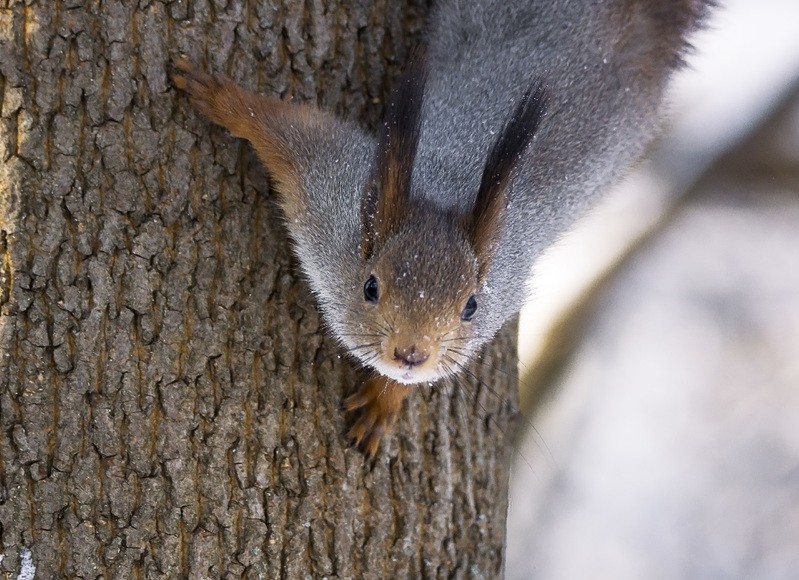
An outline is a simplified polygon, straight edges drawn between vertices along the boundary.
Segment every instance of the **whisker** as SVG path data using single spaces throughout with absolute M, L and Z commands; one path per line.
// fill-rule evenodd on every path
M 362 344 L 351 347 L 351 350 L 362 349 L 370 348 L 376 346 L 380 345 L 383 343 L 380 341 L 376 342 L 369 343 L 363 344 Z
M 442 383 L 446 384 L 449 388 L 449 395 L 451 398 L 451 393 L 453 389 L 462 402 L 464 406 L 468 408 L 469 404 L 459 386 L 455 380 L 457 378 L 453 375 L 450 375 L 447 380 Z M 464 428 L 468 430 L 469 423 L 468 416 L 465 409 L 457 405 L 460 410 L 460 415 Z
M 502 374 L 511 379 L 515 379 L 515 373 L 508 371 L 501 367 L 489 363 L 479 354 L 476 356 L 471 356 L 471 354 L 460 351 L 455 347 L 446 347 L 448 351 L 450 351 L 456 354 L 462 358 L 464 363 L 472 362 L 483 367 Z
M 483 381 L 470 369 L 464 364 L 459 362 L 452 357 L 448 357 L 457 367 L 461 371 L 476 381 L 482 386 L 483 386 L 501 402 L 505 404 L 509 403 L 507 399 L 499 394 L 496 390 Z M 512 408 L 513 412 L 518 412 L 514 405 Z M 492 369 L 496 371 L 500 369 Z
M 483 404 L 479 400 L 479 394 L 473 394 L 474 402 L 483 410 L 484 418 L 493 423 L 505 439 L 510 441 L 511 440 L 507 433 L 492 415 L 487 410 Z M 482 381 L 468 369 L 465 368 L 452 358 L 447 357 L 451 362 L 457 366 L 475 381 L 487 387 L 483 381 Z M 532 472 L 535 472 L 530 462 L 522 452 L 518 445 L 514 445 L 514 450 L 525 463 Z M 508 402 L 501 398 L 502 402 Z M 464 388 L 466 388 L 464 383 Z
M 472 358 L 473 352 L 462 348 L 450 346 L 446 349 L 466 358 Z
M 383 396 L 383 395 L 386 391 L 389 385 L 390 379 L 387 377 L 385 377 L 385 384 L 383 388 L 378 395 L 377 398 L 378 399 Z
M 382 334 L 378 333 L 340 333 L 340 336 L 349 337 L 379 337 L 383 336 Z
M 510 402 L 504 397 L 494 389 L 487 383 L 479 378 L 474 372 L 463 364 L 450 357 L 445 355 L 459 370 L 477 382 L 480 387 L 485 387 L 486 390 L 495 396 L 497 400 L 506 405 Z M 554 456 L 551 450 L 540 432 L 535 426 L 531 418 L 525 418 L 524 421 L 526 426 L 534 432 L 549 457 L 553 465 L 556 463 Z M 510 407 L 518 414 L 518 409 L 515 404 Z M 488 367 L 495 371 L 499 371 L 501 369 Z M 484 411 L 486 411 L 484 406 L 480 404 Z
M 358 361 L 364 366 L 367 366 L 379 358 L 379 353 L 375 353 L 370 356 L 364 359 L 360 359 L 359 357 Z
M 462 342 L 471 342 L 475 340 L 491 340 L 494 336 L 472 335 L 468 336 L 453 337 L 448 339 L 440 339 L 439 342 L 442 343 L 459 341 Z

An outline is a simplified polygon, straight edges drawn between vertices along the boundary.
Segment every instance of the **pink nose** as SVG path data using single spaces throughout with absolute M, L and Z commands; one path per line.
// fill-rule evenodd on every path
M 394 356 L 395 360 L 401 361 L 410 366 L 415 366 L 423 363 L 429 358 L 428 354 L 422 351 L 417 351 L 415 345 L 404 348 L 394 348 Z

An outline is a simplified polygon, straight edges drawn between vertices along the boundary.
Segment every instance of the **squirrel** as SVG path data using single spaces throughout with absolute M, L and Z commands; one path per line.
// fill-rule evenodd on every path
M 173 82 L 204 117 L 249 141 L 268 171 L 300 263 L 331 332 L 353 357 L 376 372 L 343 405 L 356 418 L 347 435 L 352 444 L 373 457 L 415 385 L 459 373 L 466 363 L 523 305 L 533 261 L 597 200 L 599 194 L 641 156 L 660 124 L 665 89 L 672 73 L 683 65 L 690 33 L 701 26 L 712 0 L 611 0 L 604 2 L 576 2 L 569 0 L 439 0 L 432 9 L 423 45 L 397 83 L 377 136 L 309 104 L 292 104 L 256 94 L 179 59 Z

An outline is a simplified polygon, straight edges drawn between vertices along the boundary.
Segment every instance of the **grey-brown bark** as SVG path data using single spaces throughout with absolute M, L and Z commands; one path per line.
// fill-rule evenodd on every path
M 263 172 L 247 146 L 197 117 L 169 83 L 167 62 L 182 53 L 259 91 L 310 100 L 372 126 L 379 117 L 387 85 L 418 35 L 427 8 L 423 0 L 312 2 L 52 2 L 0 7 L 0 251 L 0 572 L 15 573 L 28 553 L 39 577 L 130 578 L 149 577 L 495 577 L 500 574 L 506 509 L 509 401 L 515 399 L 515 337 L 507 328 L 476 370 L 504 400 L 469 380 L 415 394 L 395 434 L 386 441 L 373 469 L 365 468 L 361 454 L 346 448 L 340 402 L 358 376 L 324 330 L 306 285 L 300 280 Z

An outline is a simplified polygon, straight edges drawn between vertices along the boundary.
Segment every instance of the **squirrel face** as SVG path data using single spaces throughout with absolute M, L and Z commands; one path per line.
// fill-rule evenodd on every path
M 400 80 L 389 107 L 379 139 L 371 178 L 361 199 L 363 282 L 363 303 L 350 313 L 358 312 L 360 326 L 350 337 L 340 334 L 352 353 L 384 375 L 398 382 L 409 384 L 434 380 L 456 371 L 474 350 L 472 319 L 480 313 L 476 294 L 485 278 L 502 232 L 507 206 L 507 190 L 515 165 L 531 140 L 544 114 L 547 89 L 538 81 L 525 92 L 489 152 L 473 206 L 443 210 L 430 201 L 443 196 L 421 196 L 412 185 L 414 165 L 422 128 L 422 106 L 426 74 L 422 59 L 416 59 Z M 366 339 L 359 344 L 351 344 L 357 336 Z
M 401 383 L 416 383 L 435 380 L 455 371 L 454 359 L 461 359 L 464 352 L 469 352 L 474 318 L 480 314 L 476 295 L 479 285 L 479 267 L 477 258 L 457 220 L 432 208 L 417 207 L 409 216 L 404 225 L 375 250 L 363 268 L 363 288 L 355 298 L 361 302 L 357 307 L 363 314 L 356 334 L 363 335 L 362 344 L 368 346 L 355 351 L 361 359 L 384 375 Z

